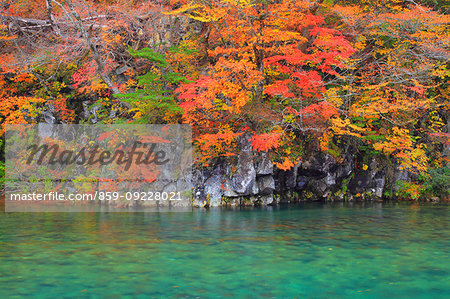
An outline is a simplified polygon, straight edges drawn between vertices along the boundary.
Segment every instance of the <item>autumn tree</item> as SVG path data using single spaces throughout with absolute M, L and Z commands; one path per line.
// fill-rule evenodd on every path
M 135 70 L 139 67 L 127 50 L 129 46 L 136 50 L 146 44 L 157 49 L 162 53 L 161 44 L 165 42 L 172 42 L 171 36 L 163 34 L 170 25 L 170 19 L 159 12 L 163 9 L 162 3 L 148 2 L 130 3 L 126 1 L 113 2 L 107 1 L 68 1 L 45 0 L 41 1 L 16 1 L 4 7 L 0 15 L 0 42 L 4 46 L 0 56 L 3 62 L 1 68 L 6 77 L 13 77 L 18 74 L 25 73 L 33 76 L 38 84 L 28 92 L 47 99 L 68 100 L 68 105 L 77 110 L 83 109 L 80 102 L 88 101 L 110 111 L 112 118 L 118 113 L 122 105 L 111 95 L 125 92 L 132 87 L 128 80 L 136 76 Z
M 272 141 L 264 148 L 268 150 L 277 148 L 277 156 L 273 157 L 280 168 L 289 169 L 298 159 L 298 151 L 292 151 L 296 140 L 308 133 L 321 131 L 326 125 L 328 118 L 338 112 L 334 103 L 325 100 L 322 95 L 330 84 L 339 77 L 339 73 L 344 66 L 343 61 L 353 53 L 353 48 L 343 35 L 337 30 L 329 28 L 324 15 L 319 11 L 320 4 L 307 1 L 286 1 L 278 2 L 256 1 L 193 1 L 171 12 L 171 14 L 184 15 L 203 24 L 204 40 L 209 64 L 205 68 L 202 75 L 195 82 L 181 85 L 178 90 L 185 121 L 194 125 L 198 143 L 202 157 L 214 155 L 225 156 L 232 154 L 229 149 L 221 150 L 222 144 L 233 145 L 233 141 L 244 132 L 248 131 L 254 135 L 253 140 L 255 149 L 261 148 L 261 142 Z
M 333 124 L 324 135 L 322 141 L 325 149 L 329 149 L 333 144 L 333 136 L 349 136 L 357 140 L 359 148 L 367 153 L 378 154 L 395 158 L 403 168 L 415 173 L 425 173 L 432 163 L 441 168 L 445 159 L 439 154 L 443 148 L 436 145 L 429 149 L 431 135 L 443 133 L 445 126 L 445 119 L 448 114 L 448 79 L 449 73 L 447 60 L 450 56 L 447 48 L 449 32 L 445 24 L 449 21 L 448 16 L 416 4 L 406 5 L 398 2 L 384 8 L 389 11 L 366 11 L 364 7 L 350 6 L 335 6 L 331 8 L 337 17 L 337 24 L 347 36 L 351 37 L 354 47 L 359 51 L 348 61 L 349 69 L 343 76 L 348 83 L 330 91 L 327 95 L 340 101 L 343 118 L 333 119 Z
M 131 104 L 135 112 L 134 117 L 138 122 L 147 123 L 162 123 L 175 121 L 182 110 L 177 104 L 173 92 L 173 87 L 182 82 L 188 81 L 184 77 L 172 71 L 168 66 L 165 56 L 154 51 L 148 48 L 146 48 L 136 51 L 132 49 L 129 50 L 132 56 L 147 60 L 150 64 L 150 69 L 144 74 L 137 77 L 137 82 L 134 91 L 125 94 L 117 95 L 117 98 L 121 99 Z

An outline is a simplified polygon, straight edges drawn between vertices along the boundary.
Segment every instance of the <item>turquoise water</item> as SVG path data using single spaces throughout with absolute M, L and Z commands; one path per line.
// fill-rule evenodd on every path
M 208 298 L 230 297 L 239 298 L 448 298 L 450 291 L 449 227 L 450 221 L 448 207 L 440 205 L 403 205 L 382 203 L 354 205 L 306 204 L 288 207 L 228 210 L 195 210 L 191 212 L 175 213 L 0 213 L 0 298 L 147 298 L 151 297 Z

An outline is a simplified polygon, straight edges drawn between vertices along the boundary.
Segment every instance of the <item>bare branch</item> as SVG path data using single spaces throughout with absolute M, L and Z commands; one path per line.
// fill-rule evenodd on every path
M 97 65 L 97 73 L 100 77 L 106 84 L 111 91 L 115 94 L 120 94 L 120 92 L 116 86 L 112 82 L 109 76 L 105 72 L 105 64 L 101 57 L 100 53 L 98 51 L 96 46 L 93 42 L 89 34 L 83 24 L 83 21 L 70 0 L 66 0 L 67 5 L 70 11 L 71 19 L 75 18 L 76 22 L 74 22 L 78 29 L 81 33 L 93 55 L 93 58 Z M 57 1 L 51 0 L 55 2 Z

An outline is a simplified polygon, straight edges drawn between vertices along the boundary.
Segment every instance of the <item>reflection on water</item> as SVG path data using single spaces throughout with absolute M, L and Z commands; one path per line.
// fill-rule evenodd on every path
M 70 297 L 144 298 L 153 297 L 243 297 L 292 298 L 369 297 L 444 298 L 450 291 L 448 278 L 450 273 L 449 250 L 449 223 L 448 208 L 442 205 L 366 204 L 304 204 L 297 206 L 226 210 L 216 209 L 177 213 L 0 213 L 0 298 L 29 297 L 55 298 Z

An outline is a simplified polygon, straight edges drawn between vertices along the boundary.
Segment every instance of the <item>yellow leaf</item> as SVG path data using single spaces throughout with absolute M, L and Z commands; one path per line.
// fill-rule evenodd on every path
M 184 5 L 181 7 L 175 10 L 168 12 L 163 12 L 163 14 L 168 15 L 173 15 L 178 14 L 201 7 L 202 7 L 201 5 L 197 4 L 193 4 L 189 3 L 189 4 Z

